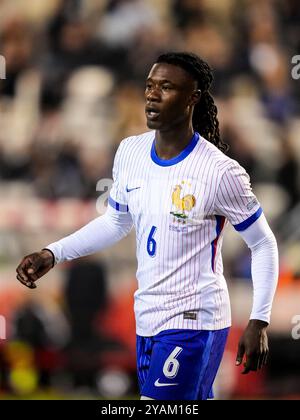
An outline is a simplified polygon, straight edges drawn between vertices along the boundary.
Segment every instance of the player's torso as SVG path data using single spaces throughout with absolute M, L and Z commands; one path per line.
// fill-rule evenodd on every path
M 153 155 L 154 133 L 149 133 L 145 139 L 142 135 L 140 145 L 137 138 L 132 145 L 127 144 L 127 158 L 122 166 L 122 188 L 126 195 L 128 207 L 136 229 L 138 267 L 137 271 L 138 289 L 135 295 L 135 310 L 137 322 L 137 330 L 142 334 L 150 335 L 164 328 L 208 328 L 223 327 L 222 310 L 215 314 L 216 300 L 228 307 L 225 283 L 222 276 L 222 264 L 220 256 L 221 243 L 217 220 L 214 214 L 214 203 L 219 177 L 217 161 L 214 156 L 216 149 L 208 146 L 206 140 L 201 138 L 195 143 L 193 149 L 168 162 L 160 160 Z M 193 319 L 184 319 L 185 312 L 193 310 Z M 205 301 L 206 313 L 200 316 L 199 309 Z
M 133 147 L 122 177 L 127 197 L 127 203 L 135 225 L 137 238 L 137 252 L 139 264 L 138 274 L 153 268 L 153 276 L 159 270 L 165 272 L 178 266 L 185 259 L 191 258 L 202 249 L 205 258 L 205 252 L 211 252 L 210 245 L 215 236 L 215 217 L 213 213 L 214 199 L 218 180 L 215 160 L 211 158 L 210 151 L 205 144 L 206 140 L 199 138 L 192 151 L 175 163 L 171 160 L 162 162 L 150 153 L 153 146 L 154 133 L 150 133 L 146 140 L 141 141 L 140 147 Z M 210 254 L 202 262 L 206 267 L 209 262 Z

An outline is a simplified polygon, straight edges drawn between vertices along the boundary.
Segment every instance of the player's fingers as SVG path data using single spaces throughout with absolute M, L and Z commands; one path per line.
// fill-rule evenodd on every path
M 249 357 L 244 364 L 244 371 L 243 369 L 242 374 L 247 374 L 249 373 L 251 369 L 250 366 L 250 362 Z
M 250 372 L 250 368 L 246 366 L 246 363 L 244 366 L 244 370 L 242 372 L 243 375 L 248 374 Z
M 25 270 L 26 270 L 28 262 L 26 259 L 23 259 L 21 263 L 19 265 L 16 270 L 17 274 L 25 281 L 29 280 L 28 279 L 28 276 Z
M 264 355 L 264 353 L 261 353 L 259 356 L 257 368 L 259 370 L 263 367 Z
M 21 279 L 22 279 L 24 283 L 28 281 L 30 281 L 30 280 L 29 276 L 25 274 L 24 270 L 21 266 L 21 268 L 18 267 L 16 271 L 17 272 L 17 276 Z
M 32 254 L 23 258 L 23 259 L 16 269 L 17 274 L 20 276 L 25 280 L 29 280 L 31 279 L 31 275 L 37 271 L 41 264 L 41 260 L 36 254 Z
M 32 289 L 37 287 L 35 283 L 32 281 L 28 279 L 29 280 L 24 280 L 18 273 L 17 275 L 17 280 L 21 282 L 23 285 L 27 286 L 27 287 Z
M 27 279 L 25 279 L 19 275 L 18 272 L 16 277 L 18 281 L 24 285 L 26 285 L 27 281 Z
M 29 280 L 25 280 L 18 275 L 17 274 L 17 278 L 24 286 L 29 287 L 31 286 L 32 282 Z
M 263 365 L 264 367 L 267 363 L 269 354 L 268 350 L 264 353 L 263 361 Z
M 237 354 L 236 357 L 236 366 L 242 365 L 240 364 L 242 363 L 245 351 L 245 345 L 244 347 L 243 343 L 239 343 L 238 348 Z
M 246 356 L 246 361 L 244 365 L 244 369 L 242 373 L 243 374 L 247 374 L 251 371 L 257 371 L 258 366 L 259 358 L 257 353 L 253 353 Z

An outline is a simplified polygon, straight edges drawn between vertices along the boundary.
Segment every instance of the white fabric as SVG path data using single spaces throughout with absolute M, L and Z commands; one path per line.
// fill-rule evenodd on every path
M 270 320 L 272 304 L 278 280 L 278 249 L 275 237 L 270 228 L 264 215 L 260 215 L 262 216 L 248 228 L 244 231 L 240 233 L 250 249 L 252 254 L 252 263 L 251 267 L 253 284 L 253 305 L 250 319 L 255 319 L 262 320 L 269 323 Z
M 223 272 L 221 250 L 224 228 L 227 218 L 240 232 L 256 221 L 254 217 L 259 217 L 260 205 L 252 192 L 248 176 L 238 163 L 228 157 L 200 136 L 177 158 L 170 161 L 160 161 L 152 149 L 155 133 L 149 132 L 142 135 L 128 138 L 122 142 L 116 154 L 113 171 L 114 182 L 110 195 L 110 205 L 107 213 L 72 235 L 47 247 L 52 251 L 58 261 L 76 258 L 99 250 L 114 243 L 128 233 L 133 223 L 136 230 L 138 267 L 137 271 L 138 289 L 135 295 L 135 309 L 137 334 L 144 336 L 152 336 L 166 329 L 203 329 L 214 330 L 228 327 L 231 323 L 230 305 L 227 287 Z M 253 255 L 257 258 L 255 249 Z
M 58 241 L 47 246 L 46 248 L 52 251 L 55 257 L 55 263 L 58 263 L 94 253 L 112 245 L 116 243 L 128 234 L 132 227 L 132 220 L 130 214 L 121 214 L 108 207 L 106 213 L 102 216 L 95 219 L 76 232 Z
M 215 203 L 215 210 L 217 214 L 225 216 L 232 225 L 235 226 L 243 222 L 254 213 L 261 206 L 253 193 L 251 188 L 249 175 L 246 172 L 236 161 L 231 161 L 222 175 L 217 191 Z

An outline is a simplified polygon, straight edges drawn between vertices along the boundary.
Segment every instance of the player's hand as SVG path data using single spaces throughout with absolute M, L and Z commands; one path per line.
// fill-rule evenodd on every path
M 246 374 L 252 371 L 256 371 L 261 369 L 266 364 L 269 351 L 268 346 L 268 339 L 266 330 L 268 325 L 266 322 L 258 320 L 250 320 L 248 325 L 241 338 L 239 342 L 237 355 L 236 360 L 236 365 L 240 366 L 245 358 L 244 369 L 242 374 Z
M 40 252 L 33 253 L 24 257 L 21 262 L 18 266 L 16 270 L 17 274 L 17 279 L 24 285 L 32 289 L 37 287 L 35 281 L 47 273 L 54 265 L 54 256 L 50 251 L 45 249 Z

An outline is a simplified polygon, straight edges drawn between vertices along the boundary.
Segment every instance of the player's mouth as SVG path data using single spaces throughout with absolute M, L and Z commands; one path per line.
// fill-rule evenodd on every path
M 160 113 L 157 109 L 153 107 L 148 107 L 148 105 L 145 109 L 145 113 L 148 120 L 154 121 L 158 119 L 160 115 Z

